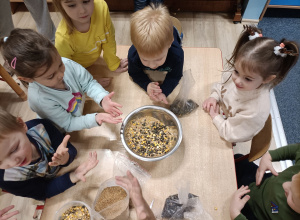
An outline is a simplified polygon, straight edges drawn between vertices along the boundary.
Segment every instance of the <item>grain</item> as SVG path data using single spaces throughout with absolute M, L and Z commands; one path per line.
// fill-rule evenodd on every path
M 130 122 L 125 132 L 125 136 L 127 144 L 132 151 L 137 154 L 144 157 L 158 157 L 164 155 L 170 151 L 176 143 L 178 134 L 176 129 L 170 126 L 167 126 L 159 120 L 153 117 L 149 116 L 145 116 L 131 121 Z
M 63 213 L 60 219 L 63 220 L 79 220 L 77 219 L 84 220 L 90 220 L 90 214 L 86 206 L 72 206 Z
M 109 219 L 113 219 L 121 214 L 128 206 L 128 201 L 126 200 L 125 199 L 127 195 L 126 191 L 121 187 L 117 186 L 111 186 L 113 187 L 108 187 L 103 190 L 100 195 L 95 205 L 95 210 L 101 214 L 104 218 Z M 120 203 L 114 206 L 115 202 L 116 203 L 118 202 Z M 118 201 L 123 201 L 121 202 Z

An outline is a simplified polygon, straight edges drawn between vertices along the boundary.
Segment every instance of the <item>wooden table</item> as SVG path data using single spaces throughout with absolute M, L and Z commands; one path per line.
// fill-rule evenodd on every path
M 154 198 L 153 212 L 161 212 L 166 198 L 171 195 L 179 193 L 175 187 L 183 180 L 187 180 L 190 185 L 190 192 L 198 196 L 205 210 L 215 219 L 225 220 L 229 218 L 229 205 L 231 196 L 237 188 L 235 175 L 233 155 L 231 144 L 227 143 L 220 138 L 217 131 L 211 120 L 210 116 L 199 107 L 196 111 L 189 115 L 180 119 L 183 130 L 183 139 L 181 145 L 175 153 L 162 161 L 152 162 L 142 162 L 130 156 L 130 159 L 135 160 L 153 176 L 144 187 L 143 193 L 149 205 Z M 95 198 L 98 188 L 102 182 L 113 176 L 113 168 L 107 165 L 112 158 L 111 150 L 126 153 L 119 138 L 120 125 L 105 124 L 99 127 L 71 133 L 71 141 L 78 150 L 78 156 L 69 167 L 64 168 L 59 172 L 63 173 L 74 168 L 87 157 L 89 151 L 94 150 L 98 152 L 100 162 L 95 169 L 90 172 L 85 183 L 81 182 L 61 194 L 46 200 L 41 219 L 53 219 L 54 213 L 65 203 L 72 200 L 82 200 L 91 206 Z M 220 80 L 222 67 L 221 51 L 216 48 L 184 48 L 185 56 L 185 62 L 184 69 L 191 69 L 196 84 L 191 91 L 190 97 L 200 105 L 209 96 L 212 83 Z M 128 73 L 111 74 L 103 64 L 98 64 L 89 70 L 94 73 L 98 71 L 105 75 L 109 74 L 114 77 L 112 84 L 107 90 L 116 92 L 113 100 L 123 105 L 123 119 L 133 110 L 141 106 L 153 104 L 143 90 L 130 80 Z M 117 51 L 119 57 L 123 58 L 127 56 L 128 46 L 118 46 Z M 85 108 L 89 112 L 96 111 L 100 108 L 91 101 L 86 101 Z M 180 84 L 168 98 L 170 102 L 174 100 L 180 88 Z M 131 219 L 135 219 L 133 210 L 131 210 Z

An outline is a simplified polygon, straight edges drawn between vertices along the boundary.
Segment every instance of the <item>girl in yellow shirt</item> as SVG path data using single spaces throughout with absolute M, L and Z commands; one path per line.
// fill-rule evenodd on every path
M 55 45 L 60 55 L 73 60 L 86 68 L 92 65 L 100 56 L 103 49 L 103 57 L 109 69 L 118 73 L 127 71 L 128 62 L 127 58 L 120 60 L 116 55 L 116 49 L 115 32 L 113 24 L 110 17 L 108 6 L 104 0 L 53 0 L 53 2 L 58 11 L 62 14 L 63 19 L 59 24 L 56 32 L 55 41 Z M 102 86 L 107 86 L 110 82 L 110 78 L 103 78 L 99 80 Z

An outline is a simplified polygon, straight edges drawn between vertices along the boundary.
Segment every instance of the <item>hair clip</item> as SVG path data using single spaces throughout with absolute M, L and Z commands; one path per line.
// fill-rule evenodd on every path
M 292 56 L 297 56 L 298 54 L 299 53 L 295 53 L 291 50 L 287 50 L 285 47 L 285 44 L 284 43 L 280 43 L 280 45 L 279 46 L 275 46 L 274 49 L 274 51 L 275 55 L 283 57 L 286 57 L 287 55 Z
M 10 66 L 14 69 L 15 69 L 16 65 L 17 58 L 15 56 L 11 62 Z
M 249 36 L 249 40 L 252 40 L 259 37 L 262 37 L 262 34 L 257 33 L 259 32 L 254 32 L 254 34 L 252 35 L 250 34 Z

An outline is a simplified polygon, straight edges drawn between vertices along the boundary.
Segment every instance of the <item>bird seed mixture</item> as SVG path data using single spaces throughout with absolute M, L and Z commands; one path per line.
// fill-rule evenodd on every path
M 167 126 L 159 120 L 153 117 L 149 116 L 145 116 L 135 120 L 132 120 L 128 126 L 127 132 L 125 133 L 128 146 L 135 153 L 141 156 L 146 157 L 159 157 L 164 155 L 172 149 L 175 144 L 177 140 L 178 133 L 176 129 L 172 126 Z
M 95 210 L 101 214 L 105 219 L 113 219 L 120 215 L 128 206 L 128 201 L 123 201 L 125 202 L 117 205 L 119 206 L 113 206 L 113 204 L 114 204 L 125 199 L 127 195 L 126 191 L 121 187 L 117 186 L 111 186 L 113 187 L 108 187 L 104 189 L 101 193 L 95 206 Z
M 84 220 L 90 220 L 90 214 L 86 206 L 73 206 L 71 207 L 63 213 L 60 219 L 63 220 L 79 220 L 77 219 Z

